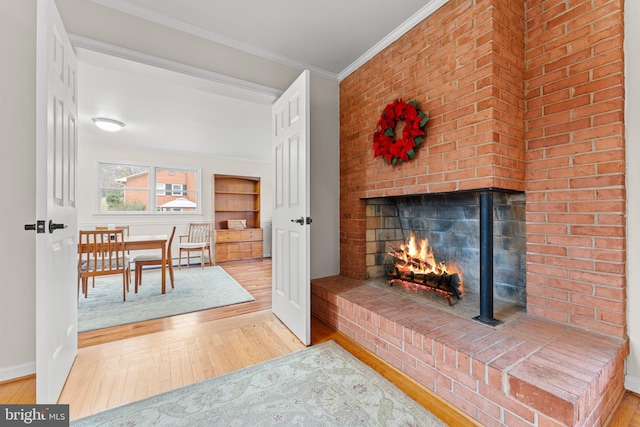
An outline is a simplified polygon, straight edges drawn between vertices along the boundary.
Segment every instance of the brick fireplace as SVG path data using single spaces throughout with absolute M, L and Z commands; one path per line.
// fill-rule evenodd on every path
M 597 425 L 606 416 L 622 393 L 623 362 L 628 352 L 626 337 L 625 248 L 625 186 L 623 1 L 617 0 L 590 1 L 451 0 L 340 83 L 341 154 L 340 277 L 313 282 L 313 312 L 486 425 Z M 448 317 L 457 333 L 434 337 L 418 313 L 393 313 L 393 307 L 366 295 L 361 283 L 377 270 L 367 235 L 371 201 L 429 195 L 445 195 L 449 198 L 486 188 L 524 197 L 524 284 L 510 277 L 497 286 L 498 297 L 509 293 L 526 306 L 527 318 L 527 338 L 508 325 L 499 332 L 500 339 L 522 339 L 524 344 L 488 356 L 490 345 L 482 349 L 483 337 L 493 336 L 484 325 L 471 326 Z M 380 112 L 394 99 L 417 100 L 422 111 L 429 115 L 426 141 L 420 145 L 413 160 L 391 166 L 373 157 L 372 137 Z M 576 366 L 560 363 L 575 352 L 582 356 Z M 503 237 L 503 228 L 496 228 L 494 238 Z M 562 389 L 568 383 L 581 385 L 570 390 Z M 570 343 L 559 337 L 582 337 Z M 557 385 L 551 379 L 560 376 L 566 380 Z M 418 369 L 421 363 L 436 370 Z

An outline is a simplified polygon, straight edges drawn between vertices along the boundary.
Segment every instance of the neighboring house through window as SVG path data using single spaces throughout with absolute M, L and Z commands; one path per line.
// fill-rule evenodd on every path
M 187 196 L 187 184 L 170 184 L 158 183 L 156 186 L 157 190 L 156 195 L 160 195 Z
M 185 213 L 192 213 L 199 212 L 199 203 L 201 191 L 200 169 L 173 168 L 141 165 L 120 164 L 100 162 L 99 167 L 100 182 L 99 195 L 99 213 L 133 212 L 156 213 L 172 212 Z

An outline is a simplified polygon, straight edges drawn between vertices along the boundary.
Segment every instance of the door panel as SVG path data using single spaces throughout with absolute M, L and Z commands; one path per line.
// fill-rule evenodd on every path
M 289 282 L 288 299 L 290 304 L 297 309 L 300 309 L 304 303 L 301 299 L 300 287 L 296 286 L 295 282 Z M 289 252 L 296 255 L 301 249 L 301 241 L 302 239 L 300 233 L 294 232 L 289 232 Z M 289 274 L 291 278 L 297 278 L 301 276 L 300 266 L 296 261 L 289 264 L 290 273 Z
M 36 401 L 40 404 L 56 404 L 77 353 L 77 311 L 76 268 L 77 246 L 76 239 L 77 223 L 75 203 L 77 148 L 77 97 L 75 56 L 55 6 L 53 0 L 37 0 L 36 103 L 36 218 L 45 221 L 45 232 L 36 235 Z M 49 229 L 49 221 L 64 225 L 62 229 Z
M 300 142 L 299 135 L 295 135 L 290 138 L 288 147 L 289 151 L 290 164 L 289 173 L 291 177 L 295 177 L 299 176 L 300 170 L 300 162 L 299 155 L 300 151 L 298 145 Z M 301 196 L 298 179 L 289 179 L 289 207 L 293 208 L 298 206 L 300 202 L 299 197 Z
M 310 311 L 309 224 L 304 220 L 310 216 L 309 189 L 309 82 L 310 76 L 308 71 L 304 71 L 276 102 L 272 109 L 273 132 L 274 180 L 274 204 L 272 241 L 273 273 L 273 311 L 294 334 L 306 345 L 310 345 Z M 302 222 L 295 222 L 302 217 Z

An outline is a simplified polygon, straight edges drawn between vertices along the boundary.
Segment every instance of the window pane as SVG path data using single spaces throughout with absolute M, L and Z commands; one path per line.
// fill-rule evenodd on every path
M 131 165 L 109 164 L 104 163 L 100 165 L 100 212 L 119 212 L 148 211 L 149 205 L 149 167 Z
M 156 201 L 157 210 L 163 212 L 195 212 L 197 209 L 197 202 L 198 198 L 197 189 L 197 174 L 195 170 L 186 170 L 162 168 L 156 168 L 156 178 L 157 182 L 165 183 L 167 192 L 163 195 L 157 194 Z
M 100 212 L 133 212 L 138 211 L 143 212 L 147 212 L 149 208 L 149 195 L 148 190 L 128 190 L 102 189 Z

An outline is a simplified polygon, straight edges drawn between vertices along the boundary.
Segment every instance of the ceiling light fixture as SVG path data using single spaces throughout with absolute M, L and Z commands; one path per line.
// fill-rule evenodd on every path
M 106 131 L 114 132 L 122 129 L 125 125 L 124 123 L 117 120 L 106 118 L 99 118 L 97 117 L 92 119 L 95 124 L 100 128 Z

